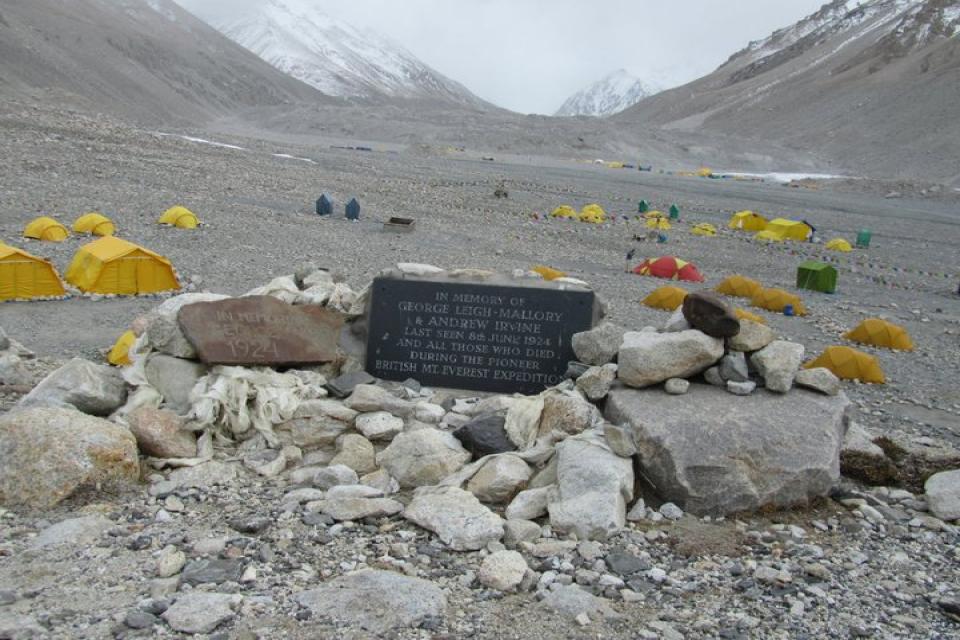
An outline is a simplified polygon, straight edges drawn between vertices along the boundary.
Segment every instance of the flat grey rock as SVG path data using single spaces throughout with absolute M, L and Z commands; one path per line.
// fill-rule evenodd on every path
M 418 626 L 429 618 L 440 618 L 444 616 L 447 605 L 446 598 L 440 588 L 428 581 L 391 572 L 376 570 L 364 570 L 339 577 L 315 589 L 295 594 L 294 600 L 311 611 L 315 617 L 330 618 L 337 626 L 356 627 L 378 636 L 388 635 L 391 631 Z
M 609 395 L 606 412 L 609 421 L 632 425 L 643 473 L 663 497 L 695 515 L 721 515 L 767 507 L 787 507 L 804 504 L 816 497 L 827 495 L 840 478 L 839 455 L 846 427 L 845 416 L 850 403 L 844 394 L 831 397 L 798 390 L 786 396 L 763 392 L 738 399 L 711 385 L 694 385 L 685 397 L 671 397 L 651 391 L 615 390 Z

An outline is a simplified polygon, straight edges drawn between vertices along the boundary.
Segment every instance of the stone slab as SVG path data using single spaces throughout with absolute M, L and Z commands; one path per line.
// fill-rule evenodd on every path
M 278 366 L 330 362 L 336 358 L 338 338 L 344 319 L 339 313 L 314 305 L 290 305 L 269 296 L 252 296 L 212 302 L 200 302 L 183 307 L 178 314 L 179 324 L 188 340 L 195 348 L 200 359 L 209 364 Z

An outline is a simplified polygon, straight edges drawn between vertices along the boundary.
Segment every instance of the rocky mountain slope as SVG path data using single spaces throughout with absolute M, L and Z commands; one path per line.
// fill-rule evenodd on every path
M 401 46 L 370 30 L 361 31 L 324 13 L 316 6 L 291 0 L 267 0 L 253 6 L 246 12 L 217 22 L 215 26 L 228 37 L 284 72 L 330 95 L 351 98 L 404 98 L 437 100 L 459 106 L 485 108 L 492 107 L 470 92 L 467 88 L 437 72 Z
M 800 22 L 742 50 L 708 76 L 645 101 L 617 117 L 624 126 L 721 133 L 742 138 L 782 142 L 797 149 L 812 150 L 852 171 L 896 177 L 925 177 L 960 182 L 960 170 L 952 159 L 960 139 L 960 124 L 955 116 L 960 93 L 960 5 L 956 0 L 835 0 Z
M 247 108 L 303 102 L 335 102 L 318 91 L 279 72 L 168 0 L 75 0 L 67 3 L 53 0 L 5 0 L 0 6 L 0 95 L 7 98 L 27 96 L 148 121 L 181 121 L 194 123 Z
M 557 116 L 607 116 L 618 113 L 659 92 L 660 89 L 630 74 L 625 69 L 619 69 L 574 94 L 566 100 L 555 114 Z

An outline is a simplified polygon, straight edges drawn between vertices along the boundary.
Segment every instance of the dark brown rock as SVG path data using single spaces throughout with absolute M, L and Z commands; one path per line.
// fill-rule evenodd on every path
M 702 291 L 688 294 L 683 303 L 682 308 L 683 315 L 692 328 L 699 330 L 707 335 L 717 338 L 729 338 L 737 335 L 740 330 L 740 323 L 733 311 L 720 297 L 711 293 Z
M 268 296 L 252 296 L 212 302 L 202 302 L 185 306 L 179 311 L 178 321 L 189 342 L 195 347 L 201 360 L 211 364 L 275 366 L 331 362 L 336 359 L 339 333 L 344 321 L 342 315 L 324 308 L 311 305 L 293 306 Z
M 495 414 L 487 414 L 473 419 L 452 434 L 463 444 L 464 448 L 472 454 L 474 461 L 485 456 L 516 450 L 516 446 L 511 442 L 505 430 L 505 417 Z

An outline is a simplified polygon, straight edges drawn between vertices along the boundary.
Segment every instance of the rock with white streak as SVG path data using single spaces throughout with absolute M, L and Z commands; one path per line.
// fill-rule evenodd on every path
M 468 551 L 481 549 L 491 542 L 499 541 L 504 535 L 503 520 L 480 502 L 472 493 L 455 487 L 423 487 L 416 492 L 414 498 L 403 513 L 404 518 L 436 534 L 446 544 L 455 550 Z
M 751 362 L 764 379 L 765 387 L 770 390 L 779 393 L 788 393 L 792 387 L 795 377 L 803 361 L 805 350 L 803 345 L 778 339 L 751 356 Z
M 599 366 L 610 363 L 617 354 L 622 342 L 625 333 L 624 329 L 610 322 L 604 322 L 588 331 L 572 335 L 572 344 L 574 352 L 579 361 L 590 365 Z
M 718 361 L 724 354 L 724 340 L 710 337 L 699 331 L 691 330 L 674 333 L 629 332 L 624 337 L 624 342 L 620 349 L 618 361 L 618 377 L 625 385 L 641 388 L 661 383 L 672 378 L 688 378 L 703 371 Z
M 532 474 L 530 467 L 518 456 L 505 454 L 491 457 L 467 483 L 466 488 L 484 503 L 493 504 L 501 504 L 509 502 L 515 495 L 527 485 Z
M 478 573 L 479 582 L 489 588 L 504 592 L 513 591 L 521 584 L 528 569 L 526 562 L 521 554 L 515 551 L 499 551 L 486 557 L 482 563 Z
M 18 402 L 17 408 L 43 407 L 75 409 L 83 413 L 95 416 L 106 416 L 122 406 L 126 400 L 127 394 L 126 384 L 116 369 L 103 365 L 98 365 L 80 358 L 75 358 L 51 373 Z
M 600 434 L 590 432 L 569 438 L 557 445 L 558 466 L 557 470 L 558 484 L 556 491 L 551 493 L 548 505 L 551 526 L 557 531 L 575 533 L 580 540 L 604 540 L 621 529 L 626 523 L 626 505 L 633 497 L 634 477 L 632 460 L 615 455 Z
M 431 428 L 402 433 L 395 437 L 389 446 L 377 455 L 377 464 L 382 467 L 405 488 L 413 488 L 436 484 L 442 479 L 460 469 L 470 460 L 470 454 L 452 434 Z

